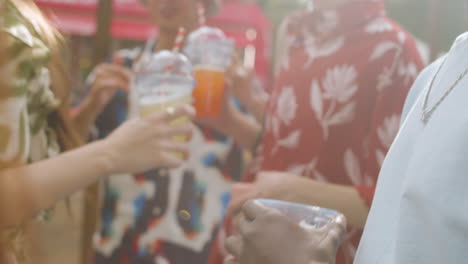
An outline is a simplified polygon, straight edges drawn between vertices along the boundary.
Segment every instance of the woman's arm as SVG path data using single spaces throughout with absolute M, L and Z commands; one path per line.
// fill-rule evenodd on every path
M 232 111 L 231 118 L 229 118 L 225 124 L 220 127 L 220 131 L 232 137 L 242 146 L 247 149 L 253 150 L 262 132 L 262 126 L 255 120 L 251 118 L 232 106 L 230 106 Z
M 233 138 L 238 144 L 247 149 L 254 149 L 259 137 L 261 136 L 262 130 L 262 126 L 254 119 L 245 114 L 240 111 L 230 102 L 226 98 L 221 115 L 213 118 L 199 118 L 197 121 L 214 129 L 224 134 Z
M 35 214 L 40 210 L 51 207 L 55 202 L 92 183 L 101 178 L 112 174 L 127 173 L 135 173 L 159 167 L 167 167 L 172 168 L 180 166 L 184 161 L 169 153 L 177 152 L 188 154 L 188 144 L 174 141 L 173 136 L 178 135 L 190 135 L 192 126 L 186 124 L 175 126 L 169 124 L 182 116 L 193 116 L 193 110 L 189 107 L 183 107 L 176 110 L 175 114 L 163 113 L 155 114 L 147 119 L 135 119 L 125 123 L 106 139 L 87 145 L 83 147 L 40 162 L 14 168 L 0 169 L 0 209 L 2 213 L 0 228 L 18 224 Z
M 54 203 L 97 180 L 104 175 L 109 175 L 113 168 L 111 157 L 105 149 L 104 142 L 97 142 L 61 155 L 60 156 L 29 165 L 7 169 L 0 171 L 0 192 L 3 197 L 0 203 L 0 210 L 2 213 L 2 222 L 0 227 L 3 227 L 20 223 L 24 220 L 29 218 L 40 210 L 51 207 Z
M 251 114 L 255 117 L 258 122 L 263 123 L 264 121 L 267 103 L 267 100 L 265 99 L 257 93 L 253 93 L 249 100 L 244 100 L 243 103 L 244 105 Z

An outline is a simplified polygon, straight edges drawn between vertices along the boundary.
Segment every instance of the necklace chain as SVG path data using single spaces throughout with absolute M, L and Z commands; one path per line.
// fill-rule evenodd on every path
M 429 109 L 428 108 L 428 103 L 435 81 L 439 75 L 441 70 L 445 64 L 448 56 L 446 56 L 433 77 L 430 83 L 429 89 L 428 90 L 425 96 L 423 104 L 422 115 L 421 119 L 425 124 L 428 122 L 432 115 L 437 109 L 441 104 L 448 96 L 457 86 L 462 79 L 468 74 L 468 67 L 466 67 L 462 74 L 460 74 L 456 81 L 451 85 L 449 89 L 445 91 L 445 92 L 437 102 Z

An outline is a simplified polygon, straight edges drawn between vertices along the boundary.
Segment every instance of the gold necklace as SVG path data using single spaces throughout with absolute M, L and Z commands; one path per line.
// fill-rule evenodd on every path
M 429 121 L 433 114 L 441 104 L 448 96 L 457 86 L 462 79 L 468 74 L 468 67 L 466 67 L 462 74 L 460 74 L 456 81 L 451 85 L 449 89 L 445 91 L 445 92 L 439 100 L 429 109 L 428 108 L 428 104 L 429 98 L 435 82 L 441 70 L 447 61 L 448 55 L 447 55 L 439 67 L 437 71 L 431 80 L 429 88 L 425 96 L 423 104 L 422 115 L 421 120 L 425 125 Z

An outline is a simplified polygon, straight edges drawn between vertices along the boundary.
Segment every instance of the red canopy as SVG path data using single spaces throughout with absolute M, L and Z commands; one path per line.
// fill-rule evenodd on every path
M 225 2 L 219 15 L 210 19 L 209 24 L 215 25 L 223 29 L 227 35 L 235 40 L 238 47 L 253 47 L 255 51 L 255 69 L 264 82 L 268 74 L 271 37 L 271 24 L 262 11 L 255 3 L 245 3 L 241 1 L 232 0 Z M 94 35 L 96 31 L 96 20 L 97 0 L 34 0 L 38 5 L 51 19 L 54 25 L 58 27 L 62 32 L 73 35 L 88 36 Z M 138 0 L 113 0 L 113 21 L 111 27 L 111 33 L 114 38 L 121 39 L 144 40 L 148 39 L 151 35 L 157 33 L 157 29 L 152 25 L 146 10 Z
M 54 24 L 63 32 L 74 35 L 88 36 L 96 34 L 96 20 L 97 0 L 34 0 L 51 19 Z M 150 25 L 147 13 L 144 7 L 140 4 L 138 0 L 113 0 L 114 5 L 113 8 L 114 12 L 111 32 L 113 37 L 118 38 L 140 40 L 146 39 L 155 29 Z

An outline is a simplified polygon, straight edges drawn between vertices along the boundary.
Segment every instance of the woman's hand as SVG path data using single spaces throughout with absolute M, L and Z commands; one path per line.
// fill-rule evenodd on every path
M 136 118 L 126 122 L 110 135 L 103 141 L 105 150 L 111 158 L 111 169 L 113 173 L 136 173 L 156 168 L 175 168 L 181 166 L 184 161 L 182 157 L 188 155 L 188 142 L 181 142 L 173 137 L 190 137 L 193 128 L 191 123 L 187 123 L 176 125 L 171 124 L 177 119 L 186 117 L 192 118 L 195 112 L 191 106 L 182 106 L 166 112 L 156 113 L 146 118 Z M 184 155 L 174 155 L 174 153 L 180 154 Z
M 250 105 L 255 91 L 253 86 L 253 82 L 255 75 L 254 69 L 249 69 L 244 66 L 241 61 L 237 55 L 234 55 L 232 61 L 232 63 L 228 70 L 227 69 L 226 77 L 230 85 L 230 90 L 233 96 L 237 98 L 245 106 Z
M 94 123 L 97 117 L 103 110 L 111 100 L 117 90 L 120 90 L 128 92 L 129 90 L 131 79 L 131 75 L 129 71 L 121 66 L 109 64 L 102 64 L 97 66 L 89 78 L 91 88 L 89 94 L 75 110 L 73 115 L 73 119 L 77 128 L 84 139 L 87 139 L 91 127 Z
M 103 109 L 109 102 L 114 95 L 117 90 L 128 92 L 130 88 L 131 77 L 131 73 L 125 68 L 121 66 L 112 64 L 102 64 L 97 66 L 91 75 L 91 90 L 86 100 L 92 103 L 92 107 L 96 109 L 99 114 Z
M 254 115 L 258 122 L 262 122 L 264 115 L 267 101 L 261 95 L 259 91 L 255 89 L 254 84 L 255 74 L 255 70 L 246 68 L 242 63 L 238 56 L 233 56 L 233 62 L 231 66 L 228 70 L 226 75 L 230 85 L 230 91 L 234 97 L 236 97 L 244 107 L 246 107 L 249 112 Z
M 339 216 L 331 223 L 319 229 L 309 229 L 301 226 L 293 222 L 286 216 L 274 209 L 266 207 L 260 203 L 253 201 L 249 201 L 244 206 L 242 210 L 242 215 L 237 224 L 240 235 L 231 237 L 226 242 L 226 249 L 232 254 L 233 258 L 226 260 L 226 264 L 240 263 L 241 264 L 256 264 L 260 263 L 277 264 L 303 264 L 307 263 L 326 264 L 331 264 L 335 263 L 337 249 L 344 238 L 346 233 L 346 221 L 344 216 Z

